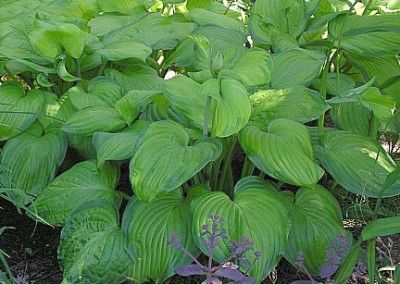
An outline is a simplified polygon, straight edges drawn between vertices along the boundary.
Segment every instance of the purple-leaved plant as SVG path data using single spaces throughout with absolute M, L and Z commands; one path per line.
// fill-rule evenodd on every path
M 339 267 L 340 263 L 347 258 L 348 254 L 351 249 L 350 241 L 345 235 L 339 234 L 332 238 L 330 245 L 326 248 L 326 259 L 325 263 L 321 266 L 320 276 L 324 281 L 325 284 L 333 283 L 332 279 L 331 279 L 336 272 Z M 320 283 L 315 280 L 311 275 L 305 266 L 304 261 L 304 256 L 302 252 L 299 252 L 297 258 L 296 263 L 301 270 L 308 276 L 309 280 L 298 280 L 290 283 L 293 284 L 315 284 Z M 366 269 L 364 264 L 360 261 L 359 261 L 354 269 L 352 276 L 357 277 L 365 273 Z
M 201 239 L 201 244 L 207 249 L 208 261 L 206 266 L 202 264 L 188 251 L 182 245 L 176 232 L 172 233 L 168 240 L 168 244 L 188 255 L 195 264 L 186 265 L 175 270 L 178 275 L 184 276 L 205 275 L 206 277 L 205 284 L 213 284 L 213 279 L 218 278 L 225 278 L 231 280 L 228 284 L 252 284 L 256 282 L 256 279 L 248 276 L 249 271 L 251 270 L 255 263 L 261 256 L 261 252 L 257 251 L 255 253 L 255 258 L 253 262 L 242 256 L 248 251 L 253 250 L 253 244 L 246 236 L 239 241 L 230 240 L 230 245 L 231 253 L 227 258 L 218 265 L 213 267 L 212 263 L 214 251 L 218 244 L 220 239 L 228 239 L 226 235 L 226 229 L 221 227 L 222 226 L 223 218 L 218 215 L 210 215 L 211 226 L 207 223 L 202 226 Z M 229 265 L 236 259 L 240 265 L 244 265 L 248 267 L 244 273 L 243 273 L 233 265 Z

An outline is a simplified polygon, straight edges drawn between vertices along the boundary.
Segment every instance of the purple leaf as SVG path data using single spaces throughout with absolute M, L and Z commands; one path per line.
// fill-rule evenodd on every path
M 330 263 L 325 263 L 323 266 L 322 264 L 320 276 L 323 278 L 329 278 L 337 271 L 338 267 L 336 264 Z
M 315 281 L 309 280 L 296 280 L 296 281 L 289 283 L 292 284 L 315 284 Z
M 205 275 L 206 273 L 197 265 L 187 265 L 176 269 L 175 272 L 177 274 L 181 276 L 186 276 L 201 275 Z
M 238 258 L 238 259 L 240 262 L 241 263 L 248 267 L 249 266 L 251 265 L 250 261 L 246 258 Z
M 256 279 L 252 277 L 245 277 L 245 278 L 236 282 L 238 284 L 252 284 L 256 283 Z
M 220 269 L 214 273 L 215 276 L 220 277 L 226 278 L 232 280 L 238 281 L 244 278 L 245 277 L 242 273 L 235 269 L 227 268 L 222 268 Z

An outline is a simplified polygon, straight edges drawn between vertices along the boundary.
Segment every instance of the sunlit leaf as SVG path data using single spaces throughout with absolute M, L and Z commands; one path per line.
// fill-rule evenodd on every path
M 170 121 L 160 121 L 152 123 L 143 131 L 138 140 L 135 147 L 135 152 L 130 163 L 130 175 L 132 186 L 138 198 L 143 201 L 150 201 L 157 196 L 164 194 L 177 188 L 201 170 L 208 162 L 216 160 L 219 156 L 221 152 L 221 145 L 218 140 L 210 138 L 202 138 L 193 143 L 193 145 L 189 145 L 190 136 L 180 124 Z
M 4 167 L 11 171 L 11 183 L 13 188 L 21 189 L 33 197 L 40 195 L 49 182 L 55 178 L 57 169 L 63 161 L 67 150 L 67 141 L 65 135 L 57 128 L 43 130 L 41 123 L 34 123 L 27 131 L 7 141 L 2 150 L 1 163 Z M 32 200 L 26 200 L 27 202 Z
M 132 198 L 127 207 L 123 215 L 122 224 L 123 231 L 127 237 L 128 244 L 134 245 L 138 259 L 131 268 L 130 277 L 139 283 L 141 283 L 151 279 L 161 283 L 166 279 L 174 274 L 174 269 L 183 265 L 188 264 L 192 261 L 189 257 L 173 247 L 168 245 L 167 241 L 175 231 L 179 239 L 185 248 L 194 255 L 198 255 L 198 250 L 194 242 L 190 229 L 191 220 L 190 219 L 189 202 L 185 201 L 180 190 L 176 190 L 157 198 L 148 203 L 141 202 L 136 198 Z
M 203 224 L 207 224 L 209 215 L 214 214 L 221 216 L 224 220 L 220 226 L 226 229 L 228 238 L 237 241 L 245 237 L 251 240 L 254 244 L 254 250 L 262 251 L 262 255 L 251 270 L 250 275 L 257 278 L 257 282 L 263 280 L 268 274 L 278 263 L 285 248 L 286 237 L 287 233 L 286 230 L 289 206 L 285 198 L 268 183 L 256 177 L 248 177 L 239 181 L 235 187 L 232 199 L 223 192 L 212 192 L 201 195 L 193 201 L 191 208 L 193 216 L 192 230 L 193 234 L 196 238 L 196 242 L 203 252 L 207 254 L 207 249 L 201 244 L 200 237 Z M 214 257 L 216 261 L 220 262 L 227 258 L 231 253 L 229 241 L 221 239 L 218 246 L 214 251 Z M 254 251 L 250 251 L 244 255 L 251 261 L 254 259 Z
M 287 118 L 302 123 L 317 119 L 322 114 L 327 110 L 329 106 L 326 103 L 321 97 L 319 93 L 317 92 L 302 86 L 295 86 L 290 88 L 278 90 L 266 90 L 257 92 L 250 96 L 250 98 L 252 105 L 252 111 L 251 120 L 263 124 L 267 124 L 277 118 Z M 302 107 L 299 108 L 300 103 Z
M 342 227 L 342 216 L 340 207 L 334 196 L 326 189 L 321 186 L 317 186 L 313 189 L 305 188 L 301 188 L 296 194 L 293 208 L 290 214 L 291 227 L 288 235 L 287 246 L 285 254 L 285 258 L 290 261 L 293 265 L 298 266 L 296 263 L 299 252 L 303 254 L 304 260 L 304 264 L 308 271 L 314 275 L 319 275 L 321 270 L 321 266 L 325 263 L 327 247 L 331 245 L 331 241 L 335 239 L 338 235 L 344 235 L 347 240 L 349 234 Z M 348 244 L 351 245 L 351 240 Z
M 135 260 L 135 252 L 132 245 L 127 245 L 125 236 L 118 225 L 119 216 L 117 206 L 108 200 L 100 199 L 87 202 L 75 209 L 62 230 L 60 245 L 58 251 L 58 256 L 61 261 L 64 272 L 64 279 L 63 283 L 76 283 L 82 281 L 99 284 L 103 283 L 118 284 L 125 280 L 129 275 L 129 271 Z
M 247 126 L 239 133 L 239 140 L 242 147 L 249 158 L 260 170 L 277 179 L 292 184 L 302 186 L 314 186 L 322 176 L 324 172 L 314 161 L 310 136 L 306 127 L 292 120 L 282 118 L 274 120 L 264 131 L 255 126 Z
M 104 199 L 113 202 L 117 202 L 118 198 L 114 189 L 119 173 L 116 167 L 106 164 L 100 168 L 97 167 L 97 162 L 93 160 L 89 160 L 76 164 L 70 169 L 59 176 L 47 186 L 43 192 L 33 203 L 30 208 L 40 216 L 50 223 L 56 225 L 64 224 L 72 212 L 81 205 L 90 200 Z

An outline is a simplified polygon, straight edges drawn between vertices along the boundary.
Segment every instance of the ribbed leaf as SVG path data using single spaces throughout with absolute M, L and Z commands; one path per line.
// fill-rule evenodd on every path
M 339 129 L 353 132 L 361 135 L 368 136 L 369 132 L 370 120 L 370 111 L 364 106 L 359 102 L 351 102 L 347 103 L 336 104 L 332 106 L 330 113 L 333 120 L 336 124 Z
M 272 59 L 271 55 L 263 49 L 252 48 L 247 51 L 233 67 L 232 69 L 224 69 L 220 72 L 220 76 L 226 77 L 225 76 L 233 78 L 241 82 L 247 87 L 263 86 L 269 84 L 271 79 Z
M 97 0 L 97 2 L 103 12 L 117 12 L 123 14 L 130 14 L 132 10 L 136 8 L 140 8 L 144 10 L 145 10 L 144 1 L 138 0 L 116 0 L 111 2 L 106 0 Z
M 130 126 L 117 133 L 97 132 L 93 135 L 93 144 L 96 150 L 98 163 L 99 166 L 103 165 L 107 160 L 124 160 L 129 158 L 133 155 L 134 151 L 134 147 L 136 143 L 138 136 L 141 130 L 148 124 L 147 121 L 139 120 Z
M 325 55 L 321 52 L 302 49 L 298 48 L 299 49 L 294 49 L 278 54 L 273 59 L 272 77 L 271 84 L 273 88 L 278 89 L 287 88 L 296 85 L 308 86 L 319 74 L 325 59 Z
M 151 279 L 159 283 L 161 283 L 170 276 L 174 274 L 174 269 L 192 262 L 187 256 L 175 248 L 167 245 L 167 241 L 173 232 L 176 232 L 183 246 L 194 255 L 198 255 L 198 250 L 194 243 L 190 230 L 190 218 L 189 203 L 184 201 L 180 190 L 176 190 L 157 198 L 148 203 L 144 203 L 133 197 L 128 205 L 123 216 L 122 225 L 123 230 L 127 237 L 128 243 L 134 245 L 137 253 L 138 260 L 132 267 L 130 276 L 136 283 L 141 283 Z
M 136 144 L 135 153 L 130 163 L 130 172 L 131 182 L 134 190 L 139 199 L 143 201 L 149 201 L 158 196 L 175 189 L 192 177 L 204 167 L 208 162 L 216 160 L 219 156 L 221 152 L 221 145 L 216 139 L 208 138 L 202 138 L 196 141 L 193 145 L 189 145 L 190 136 L 187 132 L 180 124 L 170 121 L 161 121 L 152 123 L 143 131 Z
M 317 186 L 313 189 L 305 188 L 301 188 L 296 194 L 294 206 L 291 212 L 290 219 L 291 225 L 287 241 L 287 248 L 284 257 L 296 266 L 297 256 L 300 251 L 304 257 L 304 263 L 308 271 L 314 275 L 320 275 L 321 266 L 325 263 L 327 247 L 331 244 L 331 240 L 335 238 L 339 235 L 346 235 L 347 233 L 342 227 L 342 218 L 340 206 L 333 195 L 327 190 L 321 186 Z
M 117 284 L 125 280 L 129 275 L 129 271 L 135 259 L 135 254 L 132 246 L 127 246 L 125 237 L 118 225 L 118 210 L 114 204 L 107 200 L 93 200 L 82 205 L 74 211 L 62 230 L 58 256 L 64 268 L 64 278 L 62 283 L 93 283 L 100 284 L 104 283 Z
M 37 19 L 36 20 L 33 30 L 29 34 L 29 38 L 32 45 L 38 54 L 51 61 L 55 59 L 64 52 L 69 56 L 77 58 L 82 54 L 84 46 L 84 33 L 75 25 L 69 23 L 49 22 Z
M 249 238 L 254 244 L 254 249 L 262 252 L 262 255 L 250 272 L 250 275 L 257 278 L 257 281 L 262 281 L 268 274 L 278 263 L 285 248 L 286 233 L 289 205 L 285 198 L 272 187 L 271 185 L 260 179 L 255 177 L 248 177 L 239 181 L 235 188 L 235 193 L 232 201 L 225 193 L 219 192 L 212 192 L 201 195 L 192 202 L 191 208 L 193 216 L 192 230 L 197 244 L 205 254 L 208 250 L 201 245 L 200 236 L 203 224 L 207 224 L 209 214 L 216 214 L 224 218 L 222 225 L 227 231 L 228 239 L 239 240 L 244 237 Z M 230 255 L 229 241 L 220 240 L 219 245 L 214 251 L 214 257 L 216 261 L 220 262 Z M 250 260 L 254 260 L 254 252 L 248 252 L 245 256 Z
M 158 90 L 163 80 L 158 76 L 157 71 L 142 62 L 135 62 L 129 64 L 129 70 L 125 71 L 122 73 L 114 69 L 106 69 L 105 74 L 113 81 L 117 83 L 123 87 L 125 91 L 132 90 Z
M 83 136 L 91 136 L 94 132 L 101 131 L 110 132 L 117 131 L 123 128 L 126 124 L 125 120 L 121 116 L 120 114 L 115 108 L 99 106 L 94 106 L 82 109 L 75 113 L 63 124 L 61 129 L 66 132 L 72 134 Z
M 133 41 L 124 41 L 107 43 L 104 47 L 96 51 L 101 55 L 101 57 L 107 60 L 115 61 L 130 58 L 138 58 L 144 61 L 146 60 L 147 56 L 149 56 L 152 51 L 151 48 L 144 44 Z
M 189 11 L 188 16 L 191 20 L 195 22 L 201 26 L 208 25 L 212 25 L 221 27 L 228 30 L 237 31 L 243 33 L 246 31 L 245 27 L 243 23 L 235 19 L 230 18 L 225 15 L 218 14 L 205 9 L 200 8 L 196 8 Z
M 15 83 L 7 83 L 0 86 L 0 141 L 4 141 L 17 135 L 27 129 L 35 120 L 42 109 L 44 103 L 44 99 L 40 92 L 30 92 L 26 94 L 21 86 Z
M 378 237 L 393 235 L 398 234 L 400 233 L 400 216 L 395 216 L 397 217 L 389 217 L 375 220 L 363 228 L 362 233 L 362 237 L 363 241 L 374 239 Z
M 341 15 L 329 22 L 329 34 L 335 38 L 337 44 L 342 48 L 360 55 L 373 56 L 377 56 L 394 55 L 400 53 L 400 47 L 398 43 L 400 40 L 400 28 L 399 24 L 400 18 L 399 14 L 394 13 L 375 16 Z M 370 45 L 372 41 L 374 44 Z
M 275 90 L 265 90 L 254 93 L 250 98 L 252 105 L 252 112 L 251 121 L 255 121 L 266 125 L 276 118 L 287 118 L 298 122 L 303 123 L 317 119 L 322 114 L 329 108 L 328 104 L 323 100 L 318 92 L 312 90 L 302 86 L 296 86 L 287 89 Z M 300 104 L 302 107 L 298 108 Z
M 231 68 L 241 57 L 245 53 L 246 49 L 243 45 L 246 40 L 246 37 L 244 33 L 228 30 L 221 27 L 210 25 L 197 28 L 193 33 L 197 37 L 205 37 L 211 45 L 212 58 L 216 58 L 218 56 L 222 56 L 222 64 L 221 68 Z M 172 65 L 179 67 L 186 67 L 189 71 L 202 70 L 209 70 L 209 63 L 200 55 L 195 43 L 191 38 L 187 37 L 180 43 L 176 49 L 166 60 L 163 67 L 167 68 Z
M 34 123 L 27 131 L 7 141 L 2 150 L 1 164 L 11 172 L 11 183 L 14 188 L 21 189 L 32 196 L 38 196 L 55 176 L 57 168 L 63 163 L 67 148 L 67 141 L 64 134 L 56 128 L 44 131 L 40 123 Z M 27 202 L 32 200 L 24 200 Z
M 104 41 L 109 43 L 113 42 L 130 41 L 140 42 L 150 47 L 154 50 L 162 49 L 165 50 L 173 49 L 179 40 L 183 38 L 194 30 L 197 25 L 193 23 L 183 22 L 178 18 L 174 21 L 171 21 L 158 13 L 148 13 L 138 21 L 132 24 L 126 25 L 105 36 Z
M 84 203 L 91 200 L 104 199 L 113 202 L 118 199 L 114 188 L 116 184 L 118 176 L 118 169 L 108 164 L 98 169 L 96 161 L 90 160 L 76 164 L 70 169 L 59 176 L 52 182 L 47 187 L 43 192 L 30 207 L 31 209 L 50 223 L 56 225 L 65 223 L 71 213 L 78 207 Z
M 307 18 L 305 14 L 307 9 L 305 1 L 301 0 L 271 0 L 267 1 L 259 1 L 255 3 L 252 9 L 252 17 L 250 17 L 249 26 L 250 33 L 257 45 L 271 45 L 272 43 L 271 34 L 272 36 L 271 29 L 272 27 L 282 32 L 291 34 L 294 37 L 299 36 L 305 28 L 307 23 Z
M 254 126 L 247 126 L 240 132 L 239 137 L 240 144 L 251 161 L 262 171 L 275 178 L 288 183 L 301 186 L 310 186 L 315 185 L 325 172 L 314 162 L 311 139 L 306 127 L 294 121 L 287 119 L 275 119 L 267 128 L 265 132 Z
M 384 190 L 383 197 L 388 197 L 400 194 L 400 181 L 396 182 L 388 188 L 384 187 L 386 178 L 390 173 L 396 169 L 396 165 L 392 159 L 379 144 L 367 137 L 340 131 L 336 131 L 327 135 L 322 146 L 316 146 L 316 152 L 317 156 L 322 165 L 333 177 L 340 185 L 351 192 L 369 197 L 378 197 L 381 191 Z
M 219 86 L 219 94 L 215 97 L 217 100 L 216 108 L 213 121 L 217 122 L 213 126 L 213 131 L 217 137 L 227 137 L 239 132 L 249 120 L 251 113 L 251 106 L 247 91 L 241 83 L 233 79 L 227 79 L 215 80 L 218 87 L 214 89 L 217 91 Z M 204 87 L 207 82 L 203 85 L 203 89 Z
M 109 106 L 113 106 L 117 101 L 121 99 L 123 94 L 122 87 L 114 81 L 107 77 L 103 76 L 98 76 L 90 80 L 88 86 L 88 93 L 93 95 L 101 99 L 105 102 L 107 102 Z

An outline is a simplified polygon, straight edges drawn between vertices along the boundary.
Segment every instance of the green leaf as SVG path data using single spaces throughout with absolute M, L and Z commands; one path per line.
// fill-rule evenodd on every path
M 373 240 L 369 240 L 367 246 L 367 266 L 369 277 L 370 284 L 371 283 L 375 283 L 376 262 L 376 239 L 371 239 Z
M 297 266 L 296 261 L 298 253 L 302 252 L 304 259 L 304 263 L 308 271 L 314 275 L 319 275 L 322 266 L 326 261 L 326 249 L 331 243 L 332 239 L 340 235 L 349 235 L 342 227 L 342 216 L 340 207 L 334 196 L 328 190 L 321 186 L 317 186 L 313 189 L 307 188 L 301 188 L 296 194 L 294 206 L 291 212 L 290 217 L 291 226 L 288 236 L 285 258 L 290 261 L 293 265 Z
M 104 36 L 113 31 L 118 29 L 122 27 L 136 22 L 147 13 L 144 9 L 135 9 L 129 13 L 131 15 L 126 15 L 110 13 L 103 13 L 102 15 L 98 15 L 94 18 L 89 21 L 88 25 L 91 29 L 91 34 L 95 36 Z M 103 1 L 108 3 L 110 1 Z
M 0 86 L 0 142 L 11 138 L 19 134 L 24 131 L 35 121 L 43 107 L 44 101 L 40 92 L 28 92 L 26 95 L 21 85 L 14 83 L 6 83 Z
M 327 170 L 340 185 L 351 192 L 369 197 L 378 197 L 383 192 L 383 197 L 388 197 L 400 194 L 400 181 L 398 181 L 388 188 L 384 187 L 387 176 L 396 169 L 396 164 L 380 145 L 370 138 L 342 131 L 336 131 L 327 135 L 324 140 L 323 145 L 316 147 L 316 154 L 323 167 Z
M 70 74 L 66 67 L 66 59 L 64 56 L 61 61 L 60 60 L 57 66 L 57 74 L 65 81 L 69 82 L 73 82 L 81 80 L 81 79 L 77 77 Z
M 230 239 L 238 241 L 244 237 L 249 238 L 254 244 L 254 250 L 262 251 L 262 255 L 251 270 L 250 275 L 257 278 L 260 283 L 278 263 L 285 248 L 287 232 L 289 204 L 283 196 L 278 192 L 268 183 L 256 177 L 248 177 L 239 181 L 235 187 L 232 200 L 224 192 L 211 192 L 201 195 L 192 202 L 191 208 L 194 222 L 192 222 L 192 229 L 197 244 L 206 255 L 208 250 L 201 243 L 201 232 L 203 224 L 209 224 L 208 215 L 215 214 L 225 218 L 221 226 L 227 230 L 226 236 Z M 221 262 L 227 258 L 231 253 L 229 241 L 221 239 L 218 245 L 214 251 L 214 258 L 217 262 Z M 251 261 L 254 259 L 254 252 L 249 252 L 244 255 Z
M 290 88 L 278 90 L 265 90 L 257 92 L 250 96 L 250 98 L 252 105 L 252 111 L 251 120 L 263 124 L 268 124 L 273 120 L 279 118 L 287 118 L 298 122 L 303 123 L 317 119 L 321 115 L 329 108 L 328 104 L 324 101 L 318 92 L 312 90 L 302 86 L 295 86 Z M 300 104 L 302 107 L 298 108 Z
M 271 86 L 276 89 L 287 88 L 296 85 L 308 86 L 319 74 L 325 59 L 325 55 L 321 52 L 302 49 L 298 48 L 277 54 L 273 59 L 273 66 L 272 71 Z
M 62 283 L 94 283 L 99 284 L 104 283 L 117 284 L 123 282 L 129 275 L 130 269 L 136 259 L 134 250 L 131 245 L 127 245 L 125 236 L 118 225 L 119 214 L 117 206 L 108 200 L 99 199 L 90 201 L 78 207 L 67 221 L 62 231 L 60 245 L 58 251 L 58 257 L 61 261 L 64 272 L 64 278 Z
M 67 148 L 67 141 L 65 135 L 56 128 L 44 130 L 40 123 L 34 123 L 27 131 L 7 141 L 2 150 L 1 164 L 11 172 L 11 183 L 13 188 L 21 189 L 32 196 L 39 196 L 49 182 L 55 178 L 57 168 L 63 163 Z M 32 200 L 24 200 L 27 202 Z
M 195 22 L 201 26 L 209 25 L 218 26 L 223 28 L 229 30 L 245 33 L 246 29 L 243 23 L 235 19 L 230 18 L 225 15 L 218 14 L 208 10 L 200 8 L 196 8 L 189 11 L 188 16 L 191 20 Z
M 213 131 L 217 137 L 227 137 L 239 132 L 249 120 L 251 113 L 251 106 L 246 89 L 241 83 L 236 80 L 227 78 L 228 79 L 215 80 L 215 83 L 220 87 L 218 97 L 214 97 L 217 101 L 217 103 L 213 120 L 215 121 L 215 126 L 213 123 Z M 206 83 L 202 85 L 203 90 L 206 84 L 212 80 L 204 82 Z M 213 90 L 217 91 L 218 87 Z
M 361 239 L 358 240 L 353 246 L 347 258 L 340 265 L 338 270 L 335 275 L 334 279 L 334 283 L 346 283 L 347 281 L 350 277 L 353 271 L 359 257 L 361 246 Z
M 161 93 L 158 91 L 134 90 L 124 95 L 117 103 L 116 101 L 115 107 L 128 125 L 130 125 L 135 118 L 143 111 L 144 111 L 147 105 L 151 103 L 151 99 L 150 98 L 156 95 L 158 95 Z
M 370 121 L 370 111 L 364 106 L 359 102 L 350 102 L 346 103 L 334 104 L 330 112 L 332 118 L 335 123 L 339 129 L 343 130 L 350 131 L 356 134 L 367 136 L 369 135 Z
M 112 132 L 120 130 L 126 126 L 126 122 L 121 116 L 119 112 L 114 108 L 101 106 L 91 106 L 78 111 L 75 113 L 62 125 L 61 129 L 66 132 L 72 134 L 83 136 L 91 136 L 94 132 L 99 131 Z
M 142 0 L 116 0 L 111 2 L 106 0 L 97 0 L 97 2 L 103 12 L 116 12 L 129 15 L 134 10 L 139 8 L 143 10 L 146 8 L 144 4 L 146 1 Z
M 375 220 L 364 227 L 362 231 L 362 240 L 365 241 L 373 239 L 380 237 L 388 236 L 398 234 L 400 233 L 400 216 L 395 216 L 397 217 L 389 217 Z
M 245 53 L 246 49 L 243 45 L 246 40 L 245 34 L 238 32 L 228 30 L 217 26 L 209 25 L 197 28 L 192 34 L 198 37 L 204 36 L 207 39 L 211 46 L 212 58 L 216 58 L 218 54 L 222 56 L 223 62 L 221 68 L 231 68 L 241 57 Z M 167 57 L 163 65 L 164 70 L 172 65 L 179 67 L 184 67 L 191 71 L 209 70 L 209 64 L 203 55 L 201 56 L 197 46 L 191 38 L 187 37 L 182 41 L 171 55 Z
M 107 60 L 114 61 L 130 58 L 137 58 L 141 60 L 145 61 L 147 57 L 152 53 L 152 49 L 146 45 L 133 41 L 129 41 L 114 42 L 106 43 L 104 47 L 96 51 L 101 55 L 101 57 Z
M 81 205 L 90 200 L 104 199 L 113 202 L 117 202 L 118 198 L 114 189 L 116 185 L 119 173 L 117 168 L 105 163 L 103 167 L 97 168 L 97 162 L 93 160 L 89 160 L 76 164 L 70 169 L 59 176 L 55 180 L 49 184 L 40 196 L 34 201 L 30 207 L 31 210 L 36 213 L 51 224 L 56 225 L 64 224 L 72 212 Z
M 375 16 L 341 15 L 329 22 L 329 33 L 335 40 L 336 46 L 363 56 L 373 56 L 375 57 L 398 54 L 400 51 L 400 47 L 398 43 L 400 40 L 400 28 L 399 24 L 400 18 L 399 14 L 394 13 L 392 14 L 386 14 Z M 374 44 L 370 45 L 372 41 Z
M 281 32 L 287 33 L 296 38 L 304 31 L 308 19 L 305 15 L 307 8 L 304 0 L 272 0 L 268 1 L 257 1 L 252 8 L 252 15 L 249 20 L 249 29 L 256 45 L 268 46 L 272 44 L 271 32 L 271 28 L 276 29 Z
M 138 198 L 143 201 L 150 201 L 157 196 L 164 194 L 175 189 L 192 177 L 204 167 L 208 162 L 216 160 L 221 153 L 221 145 L 218 140 L 210 138 L 202 138 L 196 141 L 193 145 L 189 145 L 190 138 L 188 133 L 180 124 L 170 121 L 161 121 L 152 123 L 143 131 L 138 140 L 135 147 L 135 153 L 130 162 L 130 176 L 132 185 Z
M 84 33 L 75 25 L 69 23 L 55 22 L 49 22 L 37 19 L 36 19 L 33 30 L 29 34 L 29 39 L 36 52 L 48 60 L 53 61 L 59 56 L 64 53 L 74 58 L 79 58 L 83 51 L 84 45 Z
M 36 82 L 41 86 L 46 87 L 50 87 L 55 85 L 55 84 L 51 82 L 45 74 L 41 73 L 36 77 Z
M 265 132 L 254 126 L 247 126 L 239 133 L 239 140 L 242 147 L 248 157 L 258 168 L 272 177 L 291 184 L 302 186 L 314 186 L 322 176 L 324 172 L 314 161 L 310 136 L 306 127 L 292 120 L 282 118 L 274 120 L 267 128 Z
M 371 87 L 364 92 L 360 95 L 361 103 L 366 107 L 371 110 L 376 117 L 381 120 L 386 120 L 390 119 L 393 115 L 395 107 L 395 103 L 394 99 L 390 96 L 383 96 L 378 88 Z
M 130 69 L 125 71 L 122 73 L 116 70 L 112 69 L 106 69 L 105 72 L 106 76 L 123 87 L 126 91 L 131 90 L 159 90 L 163 79 L 158 76 L 157 71 L 142 62 L 130 62 L 129 67 Z
M 149 122 L 142 120 L 138 120 L 129 127 L 122 130 L 122 131 L 115 133 L 102 132 L 98 132 L 94 133 L 93 138 L 93 144 L 96 150 L 97 155 L 98 165 L 101 166 L 108 160 L 124 160 L 129 158 L 133 155 L 134 151 L 134 147 L 136 143 L 138 136 L 141 131 Z
M 123 95 L 123 91 L 121 86 L 117 83 L 108 77 L 102 76 L 98 76 L 90 80 L 88 86 L 88 93 L 93 95 L 99 98 L 105 102 L 110 106 L 114 106 L 117 101 L 121 99 Z
M 148 13 L 143 17 L 134 23 L 124 26 L 106 35 L 103 42 L 112 43 L 124 41 L 133 41 L 144 44 L 150 47 L 154 50 L 162 49 L 163 50 L 168 50 L 172 49 L 177 45 L 178 41 L 182 39 L 193 31 L 198 26 L 194 23 L 185 22 L 177 18 L 170 17 L 168 18 L 163 16 L 159 13 Z M 174 22 L 170 20 L 174 18 Z
M 271 55 L 263 49 L 256 48 L 252 48 L 247 51 L 233 67 L 232 69 L 224 69 L 220 71 L 220 76 L 225 77 L 230 77 L 235 79 L 243 83 L 246 87 L 250 87 L 263 86 L 269 84 L 271 79 L 272 59 Z
M 187 250 L 194 255 L 198 255 L 198 250 L 194 242 L 190 229 L 191 220 L 190 219 L 189 202 L 185 201 L 180 190 L 175 190 L 167 194 L 156 198 L 148 203 L 143 203 L 136 198 L 132 198 L 127 207 L 123 215 L 122 224 L 123 231 L 127 237 L 128 243 L 134 245 L 138 259 L 131 268 L 131 278 L 138 283 L 142 283 L 150 279 L 159 283 L 163 283 L 166 279 L 174 274 L 174 269 L 192 262 L 187 255 L 172 247 L 167 245 L 167 241 L 173 232 L 176 232 L 181 242 Z

